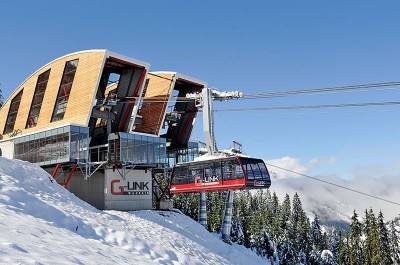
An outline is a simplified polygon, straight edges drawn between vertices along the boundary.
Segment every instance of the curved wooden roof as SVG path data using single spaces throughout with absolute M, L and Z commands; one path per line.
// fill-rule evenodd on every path
M 14 131 L 18 130 L 22 134 L 29 133 L 64 124 L 75 124 L 84 126 L 88 126 L 91 113 L 104 66 L 106 59 L 111 57 L 118 60 L 147 69 L 149 68 L 149 64 L 138 61 L 106 50 L 87 50 L 73 53 L 60 57 L 48 63 L 40 68 L 27 78 L 11 95 L 0 110 L 0 140 L 11 137 L 9 133 L 2 135 L 3 134 L 11 103 L 14 97 L 23 90 L 20 104 L 14 126 Z M 67 62 L 73 60 L 78 60 L 78 64 L 76 70 L 63 119 L 51 122 L 54 109 L 65 67 Z M 34 96 L 36 86 L 40 75 L 50 69 L 50 73 L 36 125 L 32 128 L 26 128 L 27 121 Z

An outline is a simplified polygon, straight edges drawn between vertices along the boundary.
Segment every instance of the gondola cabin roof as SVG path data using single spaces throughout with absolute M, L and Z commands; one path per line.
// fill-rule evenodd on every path
M 189 162 L 179 163 L 173 168 L 170 186 L 171 193 L 189 193 L 205 191 L 231 190 L 240 189 L 252 189 L 269 188 L 271 184 L 269 173 L 263 160 L 249 157 L 235 156 Z

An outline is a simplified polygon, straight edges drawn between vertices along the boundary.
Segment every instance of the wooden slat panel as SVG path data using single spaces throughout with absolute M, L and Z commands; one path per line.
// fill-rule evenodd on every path
M 173 74 L 161 74 L 153 75 L 149 74 L 148 76 L 149 80 L 146 92 L 144 98 L 141 110 L 139 114 L 143 117 L 143 123 L 136 126 L 135 131 L 157 135 L 159 134 L 167 108 L 169 99 L 173 89 L 172 84 Z
M 101 73 L 102 63 L 105 55 L 103 51 L 78 53 L 63 57 L 53 62 L 37 72 L 28 79 L 19 87 L 15 91 L 12 95 L 11 99 L 22 89 L 24 89 L 23 95 L 21 103 L 14 128 L 14 130 L 20 129 L 24 135 L 25 134 L 64 124 L 71 123 L 87 126 L 88 117 L 91 111 L 91 106 L 93 95 L 97 88 L 97 82 Z M 55 122 L 50 122 L 64 69 L 66 62 L 75 59 L 79 59 L 78 67 L 75 76 L 65 114 L 63 120 Z M 25 130 L 26 123 L 29 113 L 38 76 L 49 69 L 51 70 L 39 117 L 37 126 Z M 8 100 L 2 109 L 0 109 L 0 133 L 3 132 L 11 100 Z M 3 139 L 9 138 L 9 135 L 3 135 Z

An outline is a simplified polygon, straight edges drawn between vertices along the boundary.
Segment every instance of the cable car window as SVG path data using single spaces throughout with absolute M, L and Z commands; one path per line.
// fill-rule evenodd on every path
M 257 163 L 252 163 L 251 166 L 253 171 L 254 177 L 257 180 L 262 180 L 262 173 Z
M 258 162 L 258 165 L 261 171 L 262 177 L 265 179 L 269 179 L 269 174 L 267 169 L 265 165 L 265 164 L 260 162 L 259 164 Z
M 187 184 L 190 179 L 189 177 L 188 179 L 188 174 L 187 167 L 176 167 L 173 174 L 172 183 L 173 185 L 180 184 Z
M 199 166 L 193 166 L 189 168 L 189 182 L 187 183 L 195 183 L 197 179 L 198 180 L 200 179 L 202 180 L 204 176 L 204 168 Z
M 235 179 L 240 179 L 244 178 L 244 174 L 243 172 L 242 167 L 237 161 L 235 164 Z
M 235 169 L 233 164 L 231 163 L 234 161 L 224 161 L 223 163 L 222 161 L 222 166 L 223 176 L 224 180 L 228 180 L 235 179 Z
M 247 179 L 250 180 L 254 180 L 254 175 L 250 164 L 245 164 Z
M 205 165 L 205 172 L 204 170 L 205 175 L 205 179 L 208 180 L 216 181 L 220 181 L 222 180 L 221 167 L 220 163 L 218 162 L 214 163 L 210 163 Z

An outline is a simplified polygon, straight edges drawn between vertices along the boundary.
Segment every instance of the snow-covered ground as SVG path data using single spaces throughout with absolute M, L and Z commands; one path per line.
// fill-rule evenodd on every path
M 177 212 L 167 211 L 138 211 L 134 212 L 100 211 L 82 201 L 56 183 L 50 181 L 49 175 L 39 167 L 26 162 L 9 160 L 0 157 L 0 264 L 267 264 L 269 263 L 242 246 L 225 244 L 215 235 L 210 234 L 200 225 L 184 215 Z

